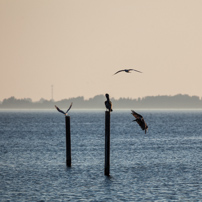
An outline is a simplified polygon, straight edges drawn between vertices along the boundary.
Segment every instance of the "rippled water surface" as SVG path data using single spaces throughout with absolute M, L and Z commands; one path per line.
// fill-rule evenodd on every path
M 104 176 L 104 148 L 105 140 L 104 132 L 105 128 L 104 123 L 105 116 L 104 111 L 98 111 L 72 110 L 70 114 L 71 118 L 71 134 L 72 168 L 66 168 L 65 125 L 65 120 L 64 116 L 56 111 L 2 111 L 0 113 L 0 201 L 121 201 L 202 201 L 202 111 L 166 111 L 142 110 L 136 111 L 143 115 L 149 127 L 148 134 L 145 134 L 136 123 L 132 122 L 133 118 L 129 110 L 122 110 L 114 111 L 111 115 L 111 144 L 110 177 Z

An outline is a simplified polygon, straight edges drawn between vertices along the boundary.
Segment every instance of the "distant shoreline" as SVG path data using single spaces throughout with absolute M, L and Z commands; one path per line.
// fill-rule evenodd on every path
M 174 96 L 149 96 L 142 98 L 135 99 L 125 98 L 115 99 L 113 98 L 111 99 L 114 109 L 121 109 L 125 110 L 130 109 L 139 109 L 170 110 L 189 109 L 191 110 L 202 109 L 202 100 L 197 96 L 192 96 L 179 94 Z M 68 108 L 71 102 L 73 102 L 73 109 L 77 109 L 79 110 L 83 109 L 85 110 L 92 109 L 97 110 L 95 109 L 105 110 L 104 101 L 106 100 L 104 95 L 96 95 L 96 96 L 85 101 L 83 96 L 80 97 L 65 99 L 58 101 L 41 99 L 41 100 L 37 102 L 32 102 L 31 98 L 17 99 L 13 97 L 3 100 L 0 104 L 0 109 L 33 109 L 37 110 L 44 109 L 54 109 L 54 104 L 64 109 Z
M 116 108 L 113 110 L 113 113 L 117 111 L 127 111 L 131 112 L 131 110 L 146 111 L 148 112 L 149 111 L 161 112 L 162 111 L 164 112 L 169 111 L 177 111 L 175 112 L 182 111 L 191 112 L 195 111 L 202 112 L 202 108 L 191 108 L 193 109 L 187 108 L 175 108 L 177 109 L 169 108 L 171 109 L 166 108 L 162 109 L 164 108 L 159 109 L 151 108 L 146 109 L 144 108 L 137 108 L 133 107 L 133 108 L 124 109 Z M 7 109 L 0 108 L 0 112 L 8 112 L 10 111 L 15 112 L 13 111 L 20 112 L 28 112 L 26 111 L 33 112 L 41 112 L 45 111 L 50 112 L 58 112 L 54 109 L 56 108 L 39 109 L 21 108 L 5 108 Z M 106 109 L 100 109 L 102 108 L 96 109 L 80 109 L 76 108 L 78 109 L 71 109 L 71 112 L 77 112 L 81 113 L 86 111 L 91 112 L 92 110 L 92 112 L 96 111 L 100 113 L 106 111 Z

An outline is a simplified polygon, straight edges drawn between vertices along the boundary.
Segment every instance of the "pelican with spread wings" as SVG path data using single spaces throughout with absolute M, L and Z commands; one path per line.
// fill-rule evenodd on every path
M 132 110 L 130 111 L 133 113 L 131 113 L 136 119 L 132 121 L 136 121 L 142 129 L 143 130 L 145 130 L 145 135 L 148 129 L 148 127 L 145 121 L 144 122 L 144 118 L 139 114 Z
M 67 116 L 69 111 L 71 108 L 73 103 L 71 103 L 69 108 L 68 108 L 66 112 L 65 112 L 61 110 L 55 105 L 55 107 L 58 111 L 62 113 L 66 116 Z
M 133 69 L 123 69 L 125 70 L 120 70 L 115 73 L 114 75 L 121 72 L 131 73 L 131 71 L 135 71 L 141 73 L 143 72 Z

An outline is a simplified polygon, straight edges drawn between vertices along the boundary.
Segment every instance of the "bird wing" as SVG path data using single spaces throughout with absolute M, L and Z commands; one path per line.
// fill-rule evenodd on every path
M 132 113 L 131 114 L 137 119 L 139 119 L 144 118 L 139 114 L 137 113 L 133 110 L 131 110 Z
M 61 110 L 55 105 L 55 108 L 60 112 L 64 114 L 65 114 L 65 112 Z
M 70 106 L 66 112 L 67 115 L 68 112 L 71 108 L 73 103 L 71 103 Z
M 143 72 L 133 69 L 129 69 L 129 71 L 133 71 L 131 70 L 141 73 Z
M 126 70 L 121 70 L 117 71 L 114 75 L 120 72 L 124 71 Z
M 143 131 L 144 129 L 145 131 L 145 127 L 144 120 L 138 119 L 136 119 L 136 121 Z
M 137 119 L 135 120 L 141 128 L 143 130 L 145 130 L 145 135 L 146 133 L 146 129 L 147 131 L 148 127 L 146 123 L 143 118 L 141 119 Z

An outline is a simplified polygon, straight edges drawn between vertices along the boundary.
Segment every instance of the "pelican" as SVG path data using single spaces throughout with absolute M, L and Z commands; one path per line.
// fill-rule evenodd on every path
M 135 71 L 141 73 L 143 73 L 139 71 L 134 69 L 123 69 L 125 70 L 120 70 L 115 73 L 114 75 L 121 72 L 125 71 L 127 73 L 131 73 L 131 71 Z
M 109 94 L 105 94 L 105 95 L 107 99 L 105 102 L 105 105 L 106 107 L 109 111 L 110 112 L 114 111 L 112 109 L 112 103 L 109 98 Z
M 61 110 L 55 105 L 55 107 L 58 111 L 62 113 L 66 116 L 67 116 L 69 111 L 71 108 L 73 103 L 71 103 L 70 106 L 66 112 L 65 114 L 65 112 Z
M 132 121 L 136 121 L 142 129 L 143 130 L 145 130 L 145 135 L 148 129 L 148 127 L 146 123 L 141 115 L 132 110 L 131 109 L 132 113 L 131 113 L 136 119 Z

